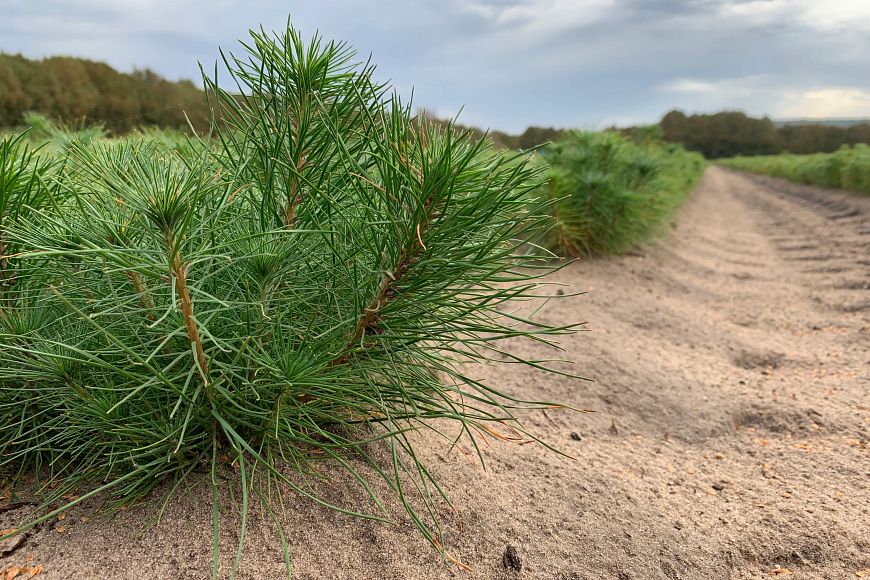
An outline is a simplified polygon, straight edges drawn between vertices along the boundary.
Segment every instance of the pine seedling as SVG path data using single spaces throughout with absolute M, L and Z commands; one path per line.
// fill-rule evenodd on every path
M 39 470 L 47 504 L 80 485 L 99 483 L 60 510 L 102 493 L 117 507 L 143 497 L 164 481 L 176 490 L 199 465 L 209 470 L 214 500 L 215 554 L 213 576 L 221 570 L 217 548 L 223 463 L 237 464 L 242 518 L 239 547 L 229 576 L 239 569 L 249 505 L 255 497 L 279 523 L 280 490 L 291 490 L 343 513 L 389 522 L 393 519 L 379 488 L 398 498 L 425 538 L 450 560 L 441 523 L 447 495 L 416 453 L 413 432 L 423 428 L 452 446 L 462 439 L 476 450 L 484 439 L 535 440 L 517 420 L 517 409 L 552 407 L 553 403 L 521 400 L 471 377 L 465 363 L 504 360 L 503 340 L 520 337 L 549 343 L 574 326 L 551 326 L 518 315 L 516 303 L 540 298 L 544 276 L 558 266 L 529 251 L 526 240 L 540 236 L 550 222 L 542 206 L 528 203 L 541 174 L 523 158 L 492 151 L 489 144 L 451 126 L 438 127 L 412 115 L 412 107 L 375 80 L 371 64 L 357 64 L 349 47 L 315 38 L 305 43 L 294 27 L 279 35 L 253 31 L 242 56 L 223 56 L 234 85 L 228 91 L 213 78 L 204 79 L 214 114 L 214 141 L 180 149 L 134 139 L 71 145 L 64 168 L 37 182 L 57 190 L 50 203 L 32 206 L 7 230 L 17 261 L 40 273 L 23 280 L 15 307 L 17 324 L 0 328 L 1 467 L 11 474 Z M 369 507 L 331 503 L 320 487 L 323 461 L 331 462 L 372 499 Z M 508 355 L 508 361 L 547 370 L 547 363 Z M 56 514 L 57 510 L 27 521 L 22 530 Z
M 637 244 L 645 242 L 660 231 L 691 191 L 703 171 L 703 160 L 699 154 L 685 152 L 680 146 L 667 145 L 648 139 L 641 143 L 635 143 L 616 132 L 586 132 L 575 131 L 567 133 L 559 140 L 543 148 L 541 156 L 548 165 L 547 182 L 542 192 L 553 201 L 550 209 L 555 223 L 542 243 L 558 254 L 573 257 L 588 255 L 618 254 Z

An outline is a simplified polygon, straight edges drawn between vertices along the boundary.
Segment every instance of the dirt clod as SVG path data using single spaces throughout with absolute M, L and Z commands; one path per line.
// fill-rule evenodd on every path
M 734 357 L 734 364 L 739 367 L 745 369 L 778 369 L 783 362 L 785 358 L 784 354 L 773 352 L 753 352 L 743 350 Z
M 29 534 L 25 533 L 21 533 L 1 541 L 0 542 L 0 557 L 5 557 L 10 555 L 23 546 L 27 540 Z M 4 535 L 8 530 L 0 530 L 0 535 Z
M 502 564 L 507 569 L 516 572 L 520 572 L 522 569 L 522 563 L 517 549 L 513 545 L 508 545 L 505 550 L 502 557 Z

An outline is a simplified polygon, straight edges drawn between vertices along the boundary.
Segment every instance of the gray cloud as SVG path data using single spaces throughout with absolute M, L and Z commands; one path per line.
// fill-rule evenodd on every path
M 464 105 L 464 122 L 516 131 L 529 124 L 595 127 L 611 123 L 652 122 L 673 106 L 692 111 L 740 107 L 752 114 L 780 116 L 870 116 L 870 81 L 866 58 L 870 44 L 870 2 L 863 0 L 386 0 L 277 3 L 261 0 L 0 0 L 0 50 L 39 57 L 51 54 L 71 54 L 105 61 L 123 70 L 147 66 L 171 78 L 198 78 L 198 59 L 208 67 L 216 60 L 218 46 L 234 49 L 250 27 L 282 28 L 289 12 L 300 29 L 349 41 L 364 55 L 372 53 L 382 75 L 391 78 L 403 94 L 415 87 L 416 103 L 448 116 Z

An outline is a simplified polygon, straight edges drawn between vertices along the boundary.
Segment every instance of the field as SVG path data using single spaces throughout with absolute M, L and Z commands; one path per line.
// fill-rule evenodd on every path
M 867 305 L 866 221 L 870 209 L 864 200 L 805 190 L 785 194 L 749 179 L 712 168 L 677 220 L 676 229 L 664 240 L 620 258 L 585 260 L 563 269 L 554 280 L 570 291 L 584 290 L 589 294 L 540 304 L 543 320 L 586 319 L 589 331 L 563 341 L 570 367 L 597 379 L 583 384 L 555 376 L 543 379 L 528 371 L 505 374 L 498 365 L 470 366 L 467 372 L 522 397 L 543 397 L 594 410 L 590 415 L 548 410 L 521 413 L 528 428 L 570 455 L 571 459 L 544 453 L 532 446 L 495 442 L 485 448 L 486 470 L 432 436 L 418 433 L 418 453 L 434 470 L 462 517 L 462 527 L 449 528 L 449 542 L 474 572 L 453 572 L 412 528 L 396 498 L 385 505 L 401 524 L 392 526 L 337 515 L 293 494 L 287 496 L 283 520 L 297 578 L 510 578 L 503 556 L 509 544 L 519 553 L 524 578 L 762 578 L 771 575 L 801 578 L 847 578 L 869 567 L 866 537 L 868 411 L 866 407 Z M 113 515 L 101 514 L 94 500 L 33 532 L 23 549 L 5 560 L 24 564 L 27 555 L 44 566 L 46 578 L 157 577 L 200 578 L 211 562 L 210 498 L 207 474 L 200 474 L 188 495 L 172 501 L 157 524 L 161 501 L 147 501 Z M 281 547 L 267 516 L 253 513 L 240 578 L 282 578 Z M 362 493 L 344 485 L 339 467 L 326 465 L 323 472 L 334 482 L 321 490 L 332 501 L 363 502 Z M 528 357 L 553 357 L 550 347 L 518 339 L 517 351 Z M 231 555 L 237 540 L 232 521 L 221 530 L 221 547 Z M 13 524 L 17 512 L 4 512 L 2 524 Z M 861 213 L 837 219 L 851 209 Z
M 213 130 L 200 136 L 152 128 L 112 137 L 100 125 L 69 127 L 35 114 L 0 144 L 0 578 L 557 578 L 831 578 L 870 575 L 867 387 L 870 200 L 707 166 L 701 156 L 659 141 L 654 130 L 561 133 L 557 141 L 533 150 L 496 149 L 478 132 L 419 116 L 344 45 L 288 31 L 278 35 L 254 32 L 242 55 L 225 57 L 236 88 L 230 92 L 205 76 Z M 855 165 L 864 149 L 837 152 Z
M 832 188 L 838 188 L 870 196 L 870 145 L 859 144 L 850 147 L 845 146 L 834 153 L 820 153 L 804 155 L 783 154 L 770 156 L 738 157 L 718 160 L 722 165 L 755 173 L 773 176 L 800 183 Z

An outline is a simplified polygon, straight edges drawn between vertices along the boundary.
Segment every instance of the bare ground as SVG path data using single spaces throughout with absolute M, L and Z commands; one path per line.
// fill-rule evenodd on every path
M 574 369 L 597 382 L 578 382 L 510 367 L 484 367 L 474 372 L 521 397 L 565 401 L 596 413 L 536 412 L 525 416 L 529 428 L 576 458 L 572 461 L 530 445 L 492 444 L 486 472 L 435 438 L 420 436 L 421 451 L 461 513 L 462 528 L 447 531 L 451 550 L 474 570 L 466 573 L 440 559 L 407 521 L 398 502 L 388 506 L 403 523 L 389 526 L 340 516 L 290 495 L 284 520 L 296 578 L 421 578 L 636 579 L 855 578 L 870 571 L 870 200 L 711 168 L 665 240 L 621 258 L 583 261 L 563 270 L 557 277 L 573 291 L 589 290 L 585 295 L 547 302 L 539 314 L 551 322 L 587 320 L 589 330 L 562 342 Z M 206 578 L 211 570 L 211 502 L 206 486 L 171 504 L 159 525 L 153 522 L 159 498 L 109 517 L 81 508 L 31 534 L 21 546 L 0 559 L 0 568 L 38 562 L 45 578 Z M 240 577 L 281 578 L 283 571 L 280 544 L 267 517 L 253 513 Z M 222 532 L 223 571 L 231 564 L 236 537 L 234 523 L 227 522 Z M 363 496 L 339 479 L 326 492 L 350 506 Z M 546 348 L 519 341 L 512 346 L 530 357 L 554 357 Z M 0 529 L 13 524 L 17 511 L 0 512 Z

